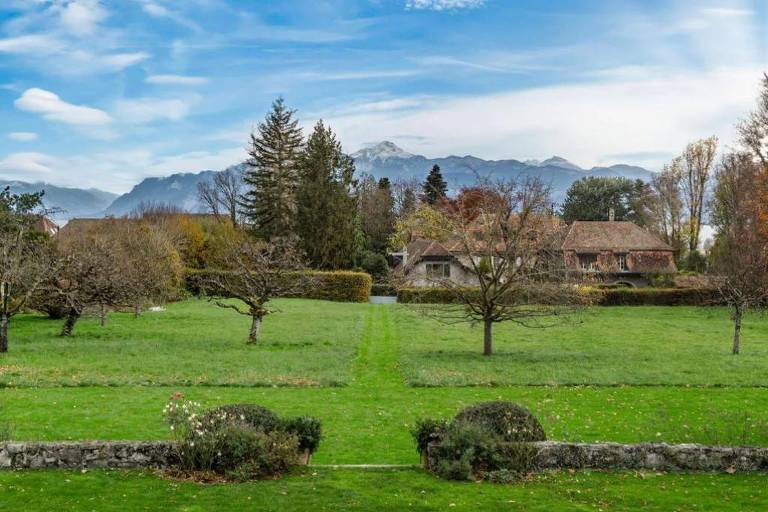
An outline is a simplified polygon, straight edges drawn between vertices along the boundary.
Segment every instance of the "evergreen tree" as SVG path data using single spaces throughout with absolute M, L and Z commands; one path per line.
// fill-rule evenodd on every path
M 650 187 L 639 179 L 634 181 L 620 177 L 595 177 L 589 176 L 576 181 L 569 187 L 561 209 L 562 219 L 569 223 L 577 220 L 590 221 L 607 221 L 609 217 L 609 210 L 613 208 L 616 221 L 631 221 L 639 225 L 644 226 L 650 222 L 648 210 L 651 199 Z
M 296 230 L 308 259 L 314 267 L 328 269 L 349 268 L 353 265 L 357 250 L 355 237 L 356 233 L 356 199 L 350 191 L 353 185 L 354 165 L 353 160 L 342 152 L 341 144 L 337 140 L 332 130 L 319 121 L 315 126 L 299 159 L 300 183 L 297 195 L 297 221 Z
M 447 195 L 447 184 L 443 177 L 439 166 L 436 163 L 431 170 L 426 180 L 423 185 L 423 200 L 432 206 Z
M 389 178 L 383 178 L 377 183 L 372 176 L 368 175 L 361 180 L 358 188 L 361 222 L 369 250 L 382 254 L 386 252 L 388 240 L 394 229 L 395 216 L 394 207 L 394 199 Z
M 252 224 L 257 235 L 269 239 L 276 237 L 289 237 L 295 234 L 296 200 L 296 192 L 299 180 L 298 171 L 298 157 L 302 147 L 303 136 L 293 111 L 286 107 L 282 98 L 278 98 L 272 105 L 272 109 L 257 129 L 257 133 L 252 133 L 244 180 L 247 190 L 243 197 L 242 206 L 245 215 Z

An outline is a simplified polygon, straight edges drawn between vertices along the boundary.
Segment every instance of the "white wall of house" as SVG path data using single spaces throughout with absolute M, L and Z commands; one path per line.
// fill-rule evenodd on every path
M 409 285 L 415 287 L 428 287 L 440 285 L 438 278 L 429 278 L 427 274 L 427 265 L 436 264 L 444 264 L 449 266 L 450 272 L 450 277 L 441 279 L 449 279 L 455 283 L 467 286 L 479 286 L 479 282 L 474 274 L 466 269 L 455 261 L 447 262 L 420 261 L 411 268 L 406 277 Z

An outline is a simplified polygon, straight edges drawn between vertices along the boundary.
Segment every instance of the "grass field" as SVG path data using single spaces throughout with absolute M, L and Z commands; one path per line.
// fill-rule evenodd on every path
M 61 323 L 30 316 L 13 319 L 11 352 L 0 359 L 0 415 L 11 419 L 17 439 L 148 439 L 169 437 L 160 412 L 169 395 L 178 390 L 206 405 L 239 402 L 257 402 L 284 414 L 312 414 L 322 419 L 326 436 L 313 461 L 318 464 L 415 464 L 419 460 L 407 431 L 418 417 L 449 417 L 464 405 L 502 397 L 526 405 L 540 418 L 550 438 L 574 441 L 652 441 L 768 445 L 768 318 L 750 316 L 745 323 L 742 356 L 729 355 L 729 324 L 726 310 L 691 308 L 599 308 L 583 317 L 584 322 L 547 331 L 528 331 L 508 325 L 497 329 L 497 357 L 482 358 L 480 329 L 436 324 L 401 307 L 288 300 L 277 302 L 282 312 L 266 319 L 263 346 L 246 346 L 247 319 L 199 300 L 173 304 L 165 312 L 142 315 L 114 314 L 104 329 L 93 318 L 83 322 L 75 339 L 63 340 L 53 336 Z M 214 486 L 170 482 L 145 473 L 91 472 L 84 474 L 53 472 L 0 473 L 0 496 L 14 504 L 33 496 L 34 510 L 103 510 L 125 504 L 121 510 L 238 510 L 251 502 L 266 510 L 399 509 L 430 510 L 455 504 L 457 509 L 625 510 L 768 509 L 764 475 L 643 475 L 624 473 L 546 474 L 518 487 L 441 482 L 417 470 L 371 471 L 313 468 L 277 482 Z

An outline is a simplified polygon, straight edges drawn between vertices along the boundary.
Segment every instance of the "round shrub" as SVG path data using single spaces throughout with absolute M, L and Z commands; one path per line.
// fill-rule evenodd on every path
M 315 418 L 307 416 L 299 416 L 282 420 L 282 429 L 286 432 L 295 435 L 298 440 L 298 447 L 300 451 L 307 451 L 311 454 L 317 450 L 322 436 L 322 430 L 320 421 Z
M 534 415 L 527 409 L 511 402 L 503 401 L 490 401 L 467 407 L 459 412 L 453 420 L 457 423 L 466 423 L 483 427 L 499 437 L 506 442 L 533 442 L 546 440 L 544 429 Z
M 270 432 L 280 427 L 280 419 L 275 413 L 266 408 L 259 405 L 242 403 L 244 404 L 233 404 L 225 405 L 209 410 L 202 416 L 201 421 L 205 424 L 211 421 L 219 421 L 223 418 L 228 421 L 232 420 L 243 423 L 252 428 L 258 430 L 265 432 Z

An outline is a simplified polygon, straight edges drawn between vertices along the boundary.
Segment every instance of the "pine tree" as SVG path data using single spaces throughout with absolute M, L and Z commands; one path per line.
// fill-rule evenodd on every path
M 385 177 L 376 182 L 372 176 L 365 176 L 358 187 L 360 202 L 360 211 L 362 227 L 366 236 L 368 249 L 374 252 L 385 254 L 388 240 L 394 229 L 395 218 L 394 205 L 394 198 L 389 179 Z
M 356 199 L 351 192 L 355 170 L 353 160 L 342 152 L 341 144 L 337 140 L 332 130 L 319 121 L 315 126 L 299 159 L 300 183 L 297 195 L 297 221 L 296 230 L 308 259 L 314 267 L 326 269 L 348 268 L 352 266 L 357 253 L 356 240 Z
M 286 107 L 282 98 L 278 98 L 272 105 L 272 109 L 258 126 L 257 133 L 252 133 L 244 178 L 247 189 L 242 201 L 242 206 L 245 216 L 252 224 L 256 234 L 266 239 L 278 237 L 290 237 L 295 234 L 296 202 L 296 192 L 299 180 L 297 159 L 303 143 L 303 136 L 293 111 Z
M 447 195 L 447 184 L 443 177 L 439 166 L 436 163 L 431 170 L 426 180 L 423 185 L 423 200 L 432 206 Z

